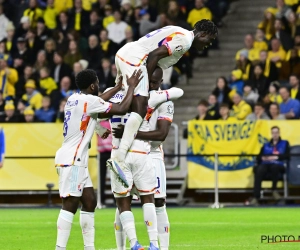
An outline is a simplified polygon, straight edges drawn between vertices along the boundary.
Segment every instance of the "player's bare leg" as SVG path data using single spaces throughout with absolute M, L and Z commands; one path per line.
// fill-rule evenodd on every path
M 77 210 L 79 204 L 80 198 L 71 196 L 62 199 L 63 205 L 58 218 L 57 223 L 57 233 L 56 250 L 65 250 L 67 245 L 68 240 L 69 238 L 72 225 L 74 216 Z
M 154 194 L 150 194 L 148 195 L 141 195 L 141 200 L 143 207 L 143 213 L 145 225 L 146 225 L 150 243 L 149 249 L 151 250 L 153 249 L 154 250 L 158 249 L 158 238 L 157 223 L 157 219 L 155 207 L 154 202 Z
M 157 219 L 158 238 L 160 243 L 160 249 L 163 250 L 168 250 L 169 248 L 170 233 L 169 228 L 170 230 L 170 225 L 167 212 L 166 210 L 165 199 L 163 198 L 157 198 L 156 200 L 155 198 L 155 203 Z
M 83 189 L 83 193 L 81 198 L 80 198 L 82 205 L 82 207 L 80 213 L 80 223 L 82 231 L 83 238 L 84 244 L 84 249 L 87 250 L 93 250 L 95 249 L 94 244 L 95 235 L 94 220 L 94 216 L 95 208 L 97 204 L 95 193 L 93 187 L 88 187 Z

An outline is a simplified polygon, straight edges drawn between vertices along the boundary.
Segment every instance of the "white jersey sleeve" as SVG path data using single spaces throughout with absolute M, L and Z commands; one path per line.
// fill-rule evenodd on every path
M 174 109 L 174 103 L 170 101 L 169 102 L 163 103 L 163 104 L 159 106 L 158 111 L 158 116 L 157 120 L 167 120 L 171 122 L 173 121 Z
M 190 37 L 189 37 L 184 34 L 180 32 L 174 32 L 176 33 L 172 34 L 172 40 L 169 41 L 163 44 L 164 45 L 167 47 L 169 54 L 169 56 L 174 55 L 172 54 L 177 55 L 181 57 L 190 47 L 191 46 Z
M 94 96 L 96 97 L 92 98 L 87 106 L 87 114 L 90 115 L 97 113 L 108 113 L 110 110 L 112 106 L 112 104 L 108 102 L 106 102 L 102 99 L 99 97 Z

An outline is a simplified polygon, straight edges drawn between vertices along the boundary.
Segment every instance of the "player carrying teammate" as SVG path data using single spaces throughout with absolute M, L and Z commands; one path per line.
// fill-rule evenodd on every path
M 159 105 L 154 111 L 149 121 L 150 131 L 146 132 L 139 131 L 136 136 L 136 139 L 151 141 L 151 150 L 150 155 L 152 158 L 152 163 L 156 171 L 157 186 L 154 197 L 155 197 L 155 203 L 157 219 L 158 236 L 161 250 L 169 250 L 169 244 L 170 232 L 169 230 L 170 226 L 165 204 L 166 194 L 166 177 L 164 160 L 163 158 L 162 143 L 167 136 L 173 119 L 174 105 L 170 100 Z M 162 69 L 157 68 L 150 79 L 150 100 L 153 93 L 159 89 L 162 82 Z M 124 130 L 123 125 L 113 129 L 113 133 L 116 138 L 122 138 Z M 121 232 L 117 232 L 116 237 L 120 236 Z M 117 242 L 122 242 L 122 240 L 117 240 Z M 116 222 L 120 219 L 116 218 Z M 116 213 L 117 217 L 118 213 Z
M 210 45 L 213 40 L 217 37 L 218 31 L 216 25 L 212 22 L 208 20 L 202 20 L 195 23 L 194 30 L 190 31 L 176 26 L 167 26 L 152 32 L 141 38 L 135 42 L 128 43 L 121 48 L 117 53 L 115 59 L 115 63 L 118 71 L 118 75 L 131 74 L 135 69 L 139 68 L 142 70 L 144 78 L 134 92 L 135 97 L 133 99 L 131 115 L 126 124 L 123 136 L 117 153 L 111 161 L 110 165 L 119 176 L 126 187 L 128 183 L 122 172 L 124 165 L 125 157 L 143 120 L 146 114 L 147 109 L 149 85 L 148 80 L 152 75 L 157 65 L 164 69 L 168 68 L 178 62 L 185 52 L 189 50 L 192 45 L 195 49 L 201 50 Z M 149 109 L 154 109 L 150 105 Z
M 63 128 L 64 141 L 61 147 L 56 153 L 55 162 L 59 178 L 59 191 L 63 204 L 57 222 L 57 236 L 56 249 L 66 249 L 66 247 L 70 233 L 74 215 L 78 209 L 79 201 L 83 204 L 80 213 L 80 223 L 82 230 L 85 250 L 94 250 L 94 236 L 95 232 L 94 225 L 94 210 L 96 206 L 96 198 L 88 170 L 88 148 L 93 135 L 97 121 L 98 113 L 102 113 L 117 114 L 121 115 L 127 112 L 132 101 L 134 89 L 142 79 L 140 70 L 134 72 L 130 78 L 126 77 L 129 88 L 126 96 L 121 104 L 113 104 L 106 102 L 98 96 L 99 82 L 95 71 L 91 70 L 82 70 L 76 77 L 76 84 L 81 93 L 76 93 L 69 97 L 64 109 L 65 113 L 65 118 Z M 110 97 L 119 90 L 117 86 L 111 93 Z

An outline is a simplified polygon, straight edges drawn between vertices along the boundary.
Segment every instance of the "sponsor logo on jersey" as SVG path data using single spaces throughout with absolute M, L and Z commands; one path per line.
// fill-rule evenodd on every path
M 175 51 L 179 52 L 183 50 L 183 46 L 181 45 L 180 45 L 176 47 L 175 50 Z
M 118 93 L 114 95 L 111 99 L 117 99 L 122 100 L 124 98 L 124 94 L 123 94 Z
M 165 232 L 168 233 L 169 233 L 169 227 L 164 227 Z
M 167 110 L 167 111 L 169 114 L 173 114 L 174 112 L 173 106 L 172 105 L 168 105 Z
M 152 222 L 149 221 L 145 221 L 145 224 L 148 226 L 152 226 Z
M 78 100 L 74 101 L 67 101 L 66 105 L 69 106 L 76 106 L 78 104 Z

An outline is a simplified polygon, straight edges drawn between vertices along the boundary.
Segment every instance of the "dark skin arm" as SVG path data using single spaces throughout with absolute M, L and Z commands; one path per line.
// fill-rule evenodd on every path
M 119 91 L 122 89 L 122 82 L 123 78 L 121 75 L 118 81 L 118 84 L 114 87 L 106 92 L 101 94 L 99 97 L 100 97 L 105 101 L 107 101 Z
M 138 132 L 136 136 L 136 139 L 148 141 L 164 141 L 168 135 L 171 124 L 171 122 L 166 120 L 159 120 L 157 123 L 157 129 L 152 131 L 145 132 L 139 131 Z M 124 130 L 124 126 L 123 125 L 119 125 L 119 127 L 114 129 L 113 128 L 113 133 L 116 138 L 122 138 Z
M 169 56 L 169 54 L 168 50 L 166 46 L 160 46 L 160 47 L 156 49 L 149 53 L 147 61 L 147 65 L 148 79 L 151 79 L 151 77 L 154 71 L 157 66 L 159 60 L 161 59 Z

